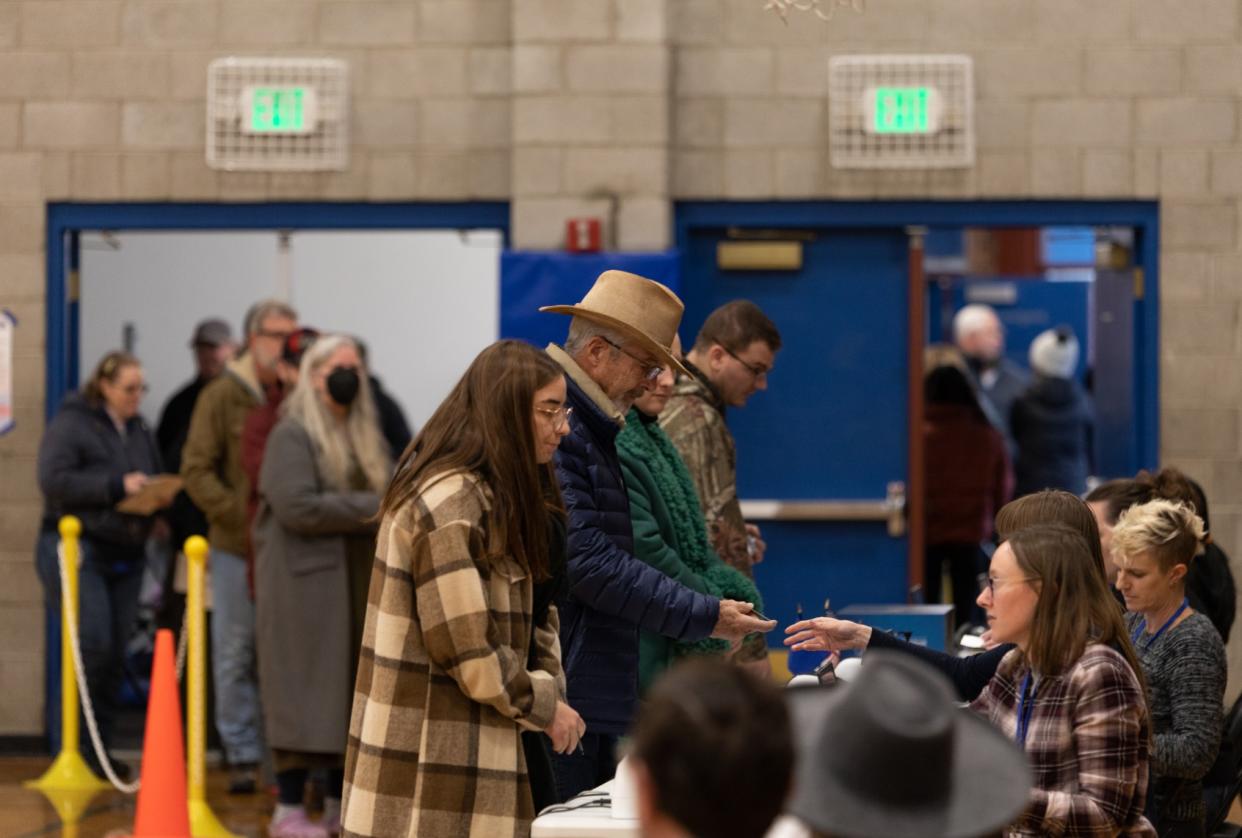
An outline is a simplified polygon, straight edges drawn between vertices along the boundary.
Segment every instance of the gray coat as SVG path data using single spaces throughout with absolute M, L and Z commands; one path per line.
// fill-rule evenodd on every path
M 259 675 L 268 745 L 285 750 L 344 755 L 355 673 L 351 669 L 350 603 L 345 536 L 372 532 L 380 498 L 373 492 L 336 491 L 327 488 L 318 471 L 314 444 L 301 425 L 287 417 L 277 423 L 268 439 L 259 481 L 260 505 L 254 526 L 255 564 L 256 634 Z

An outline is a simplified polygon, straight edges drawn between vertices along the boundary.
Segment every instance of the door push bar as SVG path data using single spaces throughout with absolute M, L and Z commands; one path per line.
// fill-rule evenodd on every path
M 906 487 L 903 481 L 894 481 L 887 484 L 887 497 L 879 501 L 858 500 L 740 500 L 743 517 L 749 520 L 771 521 L 864 522 L 886 522 L 889 536 L 897 538 L 906 534 Z

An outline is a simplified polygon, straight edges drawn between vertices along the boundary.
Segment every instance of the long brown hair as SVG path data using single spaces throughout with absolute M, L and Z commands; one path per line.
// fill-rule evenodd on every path
M 1061 675 L 1081 657 L 1089 643 L 1101 643 L 1112 648 L 1124 657 L 1142 686 L 1142 670 L 1131 644 L 1121 612 L 1104 579 L 1089 555 L 1088 540 L 1077 530 L 1061 524 L 1039 524 L 1016 531 L 1007 541 L 1023 574 L 1039 584 L 1039 597 L 1034 613 L 1025 655 L 1032 668 L 1044 675 Z
M 1142 469 L 1135 477 L 1112 480 L 1100 485 L 1087 494 L 1085 498 L 1086 502 L 1102 502 L 1106 504 L 1105 517 L 1111 524 L 1115 524 L 1123 512 L 1133 506 L 1144 504 L 1155 499 L 1185 502 L 1202 515 L 1201 505 L 1207 505 L 1201 501 L 1194 482 L 1185 474 L 1176 468 L 1166 467 L 1154 473 Z
M 1015 499 L 1000 509 L 996 517 L 995 525 L 1000 541 L 1005 541 L 1021 530 L 1037 525 L 1059 524 L 1078 532 L 1085 540 L 1092 559 L 1106 585 L 1107 577 L 1098 524 L 1090 509 L 1082 499 L 1072 493 L 1061 490 L 1043 490 Z
M 115 383 L 122 370 L 129 367 L 141 367 L 141 362 L 133 355 L 127 352 L 119 350 L 109 352 L 102 357 L 89 378 L 82 388 L 82 394 L 85 400 L 93 407 L 98 407 L 103 404 L 104 400 L 101 384 L 105 380 L 111 383 Z
M 543 352 L 521 341 L 500 340 L 482 351 L 402 455 L 381 504 L 380 517 L 404 506 L 441 476 L 458 470 L 477 473 L 487 484 L 493 496 L 490 526 L 501 528 L 506 550 L 538 580 L 548 578 L 548 556 L 547 507 L 562 508 L 551 464 L 538 465 L 535 446 L 533 401 L 535 392 L 563 374 L 562 369 Z

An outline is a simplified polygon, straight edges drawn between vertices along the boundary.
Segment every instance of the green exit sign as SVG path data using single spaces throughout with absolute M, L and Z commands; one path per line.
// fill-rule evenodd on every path
M 910 135 L 922 135 L 934 133 L 938 130 L 940 105 L 938 91 L 930 87 L 883 87 L 868 88 L 866 99 L 868 107 L 866 124 L 868 133 L 883 135 L 901 134 Z
M 254 86 L 245 88 L 242 97 L 242 124 L 245 134 L 302 134 L 314 132 L 317 121 L 317 98 L 315 88 L 298 86 Z

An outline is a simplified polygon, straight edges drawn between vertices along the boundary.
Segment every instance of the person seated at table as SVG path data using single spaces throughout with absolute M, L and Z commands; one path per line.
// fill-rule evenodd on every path
M 1010 827 L 1011 833 L 1022 835 L 1107 835 L 1152 836 L 1157 834 L 1144 814 L 1150 755 L 1150 721 L 1140 667 L 1120 612 L 1104 578 L 1103 566 L 1079 530 L 1056 524 L 1025 527 L 1012 535 L 993 554 L 987 582 L 977 602 L 985 609 L 994 640 L 1012 645 L 971 707 L 1023 747 L 1034 770 L 1035 787 L 1026 810 Z M 804 629 L 816 635 L 801 642 L 809 648 L 826 648 L 825 636 L 836 627 Z
M 1003 733 L 978 716 L 956 707 L 952 684 L 930 666 L 911 657 L 885 650 L 870 658 L 854 683 L 829 689 L 812 687 L 787 691 L 799 751 L 793 795 L 788 809 L 797 821 L 782 820 L 769 836 L 795 837 L 809 833 L 817 838 L 872 838 L 876 836 L 915 836 L 935 838 L 996 835 L 1025 808 L 1033 780 L 1023 754 Z
M 788 712 L 780 689 L 719 658 L 695 658 L 671 667 L 652 687 L 631 732 L 632 750 L 626 764 L 633 767 L 641 835 L 645 838 L 687 838 L 691 836 L 729 836 L 733 838 L 761 838 L 785 804 L 793 774 L 794 748 Z
M 994 675 L 1002 659 L 1014 647 L 1010 644 L 998 644 L 979 654 L 962 658 L 906 641 L 888 632 L 873 632 L 872 627 L 850 621 L 819 617 L 797 622 L 786 629 L 785 645 L 797 650 L 826 651 L 869 650 L 879 648 L 891 649 L 918 657 L 946 674 L 955 686 L 962 701 L 973 701 Z M 1002 507 L 995 520 L 1000 542 L 1029 526 L 1053 523 L 1066 525 L 1082 534 L 1089 546 L 1092 562 L 1103 573 L 1105 562 L 1095 516 L 1085 503 L 1075 495 L 1061 490 L 1045 490 L 1014 500 Z
M 1154 732 L 1152 784 L 1147 811 L 1162 836 L 1202 838 L 1206 833 L 1203 782 L 1219 751 L 1227 666 L 1224 645 L 1208 617 L 1190 607 L 1186 592 L 1186 578 L 1205 537 L 1203 522 L 1187 504 L 1157 499 L 1123 511 L 1112 533 L 1111 549 L 1117 568 L 1117 587 L 1126 600 L 1128 627 L 1148 684 Z

